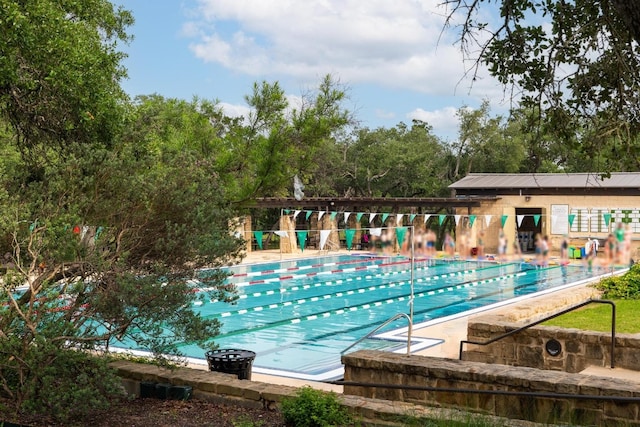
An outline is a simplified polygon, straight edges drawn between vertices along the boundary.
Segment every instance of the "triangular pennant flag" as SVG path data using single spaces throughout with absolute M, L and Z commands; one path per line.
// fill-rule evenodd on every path
M 568 219 L 570 226 L 573 226 L 573 221 L 574 223 L 575 217 L 577 215 L 573 214 L 569 214 L 568 217 Z
M 30 233 L 33 233 L 35 229 L 37 226 L 38 221 L 37 220 L 35 221 L 34 222 L 30 224 L 29 229 Z
M 338 212 L 331 212 L 330 217 L 330 218 L 332 221 L 335 220 L 336 216 L 337 216 Z
M 319 220 L 324 216 L 325 212 L 323 211 L 319 211 L 318 214 L 318 220 Z
M 389 217 L 389 213 L 383 213 L 382 216 L 382 223 L 384 224 L 388 217 Z
M 306 211 L 306 214 L 305 219 L 308 220 L 313 212 L 314 211 Z
M 347 223 L 348 221 L 349 215 L 350 217 L 351 212 L 344 212 L 344 222 Z
M 442 225 L 446 217 L 446 215 L 442 214 L 440 214 L 439 217 L 439 225 Z
M 357 213 L 356 216 L 356 221 L 359 222 L 360 222 L 361 219 L 363 215 L 363 213 Z
M 288 214 L 292 211 L 290 209 L 284 209 L 284 214 Z
M 372 223 L 374 219 L 377 214 L 375 213 L 370 213 L 369 216 L 369 221 L 370 225 Z
M 609 213 L 604 213 L 603 216 L 605 223 L 606 226 L 609 226 L 611 219 L 611 214 Z
M 402 224 L 402 221 L 404 214 L 398 214 L 397 217 L 397 223 L 398 225 Z
M 407 227 L 400 227 L 396 228 L 396 236 L 399 247 L 402 247 L 405 237 L 407 229 Z
M 301 211 L 299 210 L 295 210 L 294 213 L 293 219 L 295 220 Z
M 485 223 L 488 228 L 489 226 L 493 215 L 485 215 Z
M 288 238 L 288 232 L 284 230 L 277 230 L 279 231 L 274 231 L 274 234 L 278 235 L 280 237 Z
M 380 237 L 382 233 L 382 229 L 380 228 L 371 228 L 370 231 L 370 235 L 373 236 Z
M 525 215 L 516 215 L 517 219 L 517 224 L 518 228 L 521 226 L 524 216 Z
M 345 238 L 348 251 L 349 250 L 351 250 L 354 236 L 355 236 L 356 229 L 346 229 L 345 232 Z
M 296 231 L 297 236 L 299 245 L 301 249 L 303 252 L 305 247 L 308 231 L 304 230 L 306 231 Z
M 321 251 L 324 247 L 331 232 L 331 230 L 320 230 L 320 249 Z
M 460 218 L 461 218 L 461 215 L 454 215 L 455 222 L 456 226 L 458 226 Z
M 413 223 L 414 220 L 416 216 L 416 214 L 411 214 L 410 217 L 409 222 L 412 223 Z
M 263 232 L 261 231 L 254 231 L 254 236 L 258 245 L 259 249 L 263 249 Z
M 474 223 L 476 219 L 476 215 L 470 215 L 469 218 L 469 227 L 473 227 Z
M 431 216 L 431 214 L 426 214 L 424 218 L 424 223 L 426 224 L 428 220 Z
M 537 226 L 541 217 L 541 215 L 539 214 L 535 214 L 533 215 L 534 219 L 534 222 L 536 226 Z
M 501 227 L 504 228 L 504 226 L 508 218 L 508 215 L 502 215 L 501 220 Z
M 100 235 L 104 229 L 102 226 L 99 226 L 96 231 L 94 238 L 94 241 L 98 240 L 98 239 Z

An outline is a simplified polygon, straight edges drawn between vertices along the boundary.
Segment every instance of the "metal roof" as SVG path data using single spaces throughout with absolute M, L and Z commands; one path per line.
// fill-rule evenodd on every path
M 602 178 L 600 173 L 547 173 L 525 174 L 501 174 L 497 173 L 477 174 L 471 174 L 452 184 L 447 188 L 458 189 L 490 189 L 507 188 L 511 189 L 550 188 L 640 188 L 640 173 L 628 172 L 611 173 L 610 178 Z

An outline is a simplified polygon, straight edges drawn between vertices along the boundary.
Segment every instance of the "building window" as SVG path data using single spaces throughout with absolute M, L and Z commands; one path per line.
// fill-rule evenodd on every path
M 589 213 L 588 209 L 584 208 L 571 208 L 569 215 L 573 220 L 570 224 L 570 228 L 571 232 L 589 232 Z
M 590 223 L 590 231 L 593 233 L 608 233 L 611 228 L 611 223 L 608 225 L 604 214 L 610 214 L 609 209 L 603 208 L 591 208 Z
M 617 223 L 622 223 L 629 226 L 632 233 L 640 233 L 640 209 L 611 209 L 611 222 L 610 226 L 611 230 L 615 229 Z

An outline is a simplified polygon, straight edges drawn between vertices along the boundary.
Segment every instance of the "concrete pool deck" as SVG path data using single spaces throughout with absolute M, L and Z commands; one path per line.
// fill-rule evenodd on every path
M 521 301 L 503 305 L 495 308 L 484 309 L 479 312 L 466 316 L 457 316 L 453 318 L 435 322 L 426 326 L 414 325 L 412 332 L 412 337 L 430 338 L 442 340 L 442 343 L 434 345 L 426 349 L 411 353 L 418 355 L 455 359 L 459 358 L 460 341 L 467 339 L 467 328 L 469 320 L 479 316 L 496 315 L 507 316 L 515 320 L 546 313 L 552 312 L 583 301 L 594 295 L 595 291 L 586 283 L 569 289 L 535 297 L 528 297 L 525 304 Z M 282 253 L 278 250 L 261 250 L 248 253 L 241 264 L 249 264 L 336 255 L 349 255 L 369 253 L 368 251 L 347 250 L 327 251 L 310 250 L 302 251 L 298 250 L 294 253 Z M 253 371 L 252 380 L 274 384 L 293 386 L 300 386 L 309 385 L 315 388 L 342 393 L 342 386 L 292 378 L 260 374 Z M 590 367 L 584 374 L 616 378 L 622 377 L 640 382 L 640 372 L 602 367 Z M 208 369 L 201 365 L 197 368 Z

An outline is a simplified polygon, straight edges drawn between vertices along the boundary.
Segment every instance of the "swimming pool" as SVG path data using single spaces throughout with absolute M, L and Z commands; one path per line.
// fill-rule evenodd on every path
M 312 380 L 326 380 L 342 377 L 341 352 L 398 313 L 410 313 L 412 264 L 407 257 L 386 257 L 366 255 L 345 255 L 238 266 L 231 268 L 228 282 L 237 285 L 240 298 L 235 305 L 214 301 L 207 301 L 193 305 L 204 317 L 218 317 L 224 324 L 215 342 L 222 348 L 240 348 L 257 352 L 252 371 Z M 487 308 L 521 297 L 567 286 L 606 273 L 598 269 L 589 270 L 578 265 L 537 268 L 522 262 L 495 263 L 466 260 L 416 259 L 413 264 L 414 329 L 436 322 L 444 318 Z M 363 348 L 390 351 L 406 351 L 406 320 L 399 320 L 380 330 L 375 336 L 365 339 L 350 351 Z M 185 342 L 180 349 L 195 362 L 204 363 L 204 350 Z M 416 351 L 438 344 L 441 340 L 412 337 L 411 350 Z

